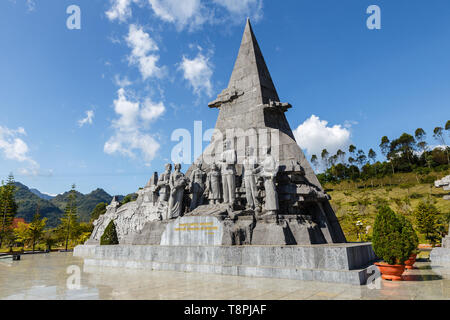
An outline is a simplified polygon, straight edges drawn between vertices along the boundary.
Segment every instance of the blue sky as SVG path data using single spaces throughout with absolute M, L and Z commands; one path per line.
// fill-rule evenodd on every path
M 112 194 L 128 194 L 146 183 L 153 171 L 161 171 L 177 142 L 171 141 L 171 134 L 177 127 L 193 131 L 194 121 L 202 120 L 204 130 L 214 127 L 218 111 L 206 107 L 227 85 L 238 50 L 247 15 L 251 18 L 255 33 L 282 101 L 293 105 L 286 115 L 307 156 L 325 147 L 331 150 L 353 143 L 366 151 L 372 147 L 379 153 L 378 144 L 383 134 L 393 138 L 421 127 L 427 131 L 430 144 L 437 144 L 432 138 L 432 129 L 450 119 L 450 1 L 317 0 L 313 1 L 231 0 L 107 0 L 0 0 L 0 9 L 0 175 L 5 178 L 11 170 L 18 181 L 47 193 L 55 194 L 68 190 L 73 182 L 84 194 L 100 186 Z M 66 27 L 67 7 L 74 4 L 81 8 L 81 30 L 70 30 Z M 381 8 L 381 30 L 368 30 L 366 8 L 373 3 Z

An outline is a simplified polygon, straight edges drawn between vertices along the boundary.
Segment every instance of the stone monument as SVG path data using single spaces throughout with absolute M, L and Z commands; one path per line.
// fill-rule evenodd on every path
M 450 175 L 449 175 L 439 180 L 435 181 L 435 187 L 437 188 L 441 188 L 441 187 L 446 191 L 450 191 Z M 450 200 L 450 194 L 446 195 L 444 197 L 445 200 Z
M 434 263 L 450 263 L 450 225 L 449 230 L 447 236 L 441 240 L 441 246 L 443 247 L 438 248 L 434 248 L 430 254 L 430 260 Z M 449 191 L 450 189 L 450 175 L 440 180 L 435 181 L 435 187 L 438 188 L 443 187 L 444 190 Z M 446 200 L 450 200 L 450 195 L 445 195 L 444 198 Z
M 237 59 L 228 85 L 208 107 L 219 110 L 215 131 L 210 144 L 184 175 L 178 163 L 173 168 L 167 163 L 165 173 L 153 178 L 145 188 L 140 190 L 136 201 L 122 205 L 115 201 L 109 206 L 106 214 L 98 219 L 92 237 L 85 245 L 77 247 L 74 254 L 85 258 L 85 264 L 185 271 L 208 272 L 225 274 L 342 282 L 364 284 L 369 274 L 367 268 L 375 258 L 371 245 L 367 243 L 348 244 L 327 195 L 295 140 L 285 114 L 292 106 L 281 102 L 248 19 L 247 21 Z M 99 246 L 98 241 L 106 226 L 111 220 L 115 223 L 120 242 L 119 246 Z

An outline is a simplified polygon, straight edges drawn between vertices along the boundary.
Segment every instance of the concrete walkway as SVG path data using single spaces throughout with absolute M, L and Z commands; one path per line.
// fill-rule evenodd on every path
M 96 268 L 90 267 L 83 270 L 83 259 L 74 258 L 71 253 L 50 253 L 52 254 L 24 255 L 21 261 L 0 261 L 0 299 L 191 299 L 196 300 L 210 299 L 214 300 L 237 299 L 275 300 L 330 299 L 382 300 L 407 299 L 443 299 L 450 300 L 450 266 L 440 267 L 424 262 L 415 263 L 418 269 L 408 271 L 403 275 L 406 281 L 400 282 L 383 281 L 378 289 L 370 289 L 366 286 L 274 279 L 236 277 L 207 274 L 118 269 L 114 268 Z M 75 287 L 79 278 L 80 287 Z

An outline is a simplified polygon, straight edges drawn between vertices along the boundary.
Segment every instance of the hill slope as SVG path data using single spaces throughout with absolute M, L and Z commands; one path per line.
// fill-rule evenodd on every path
M 18 211 L 17 218 L 24 218 L 26 222 L 30 222 L 35 214 L 37 206 L 39 205 L 39 211 L 42 217 L 48 218 L 47 225 L 51 227 L 54 227 L 58 225 L 60 220 L 59 219 L 63 213 L 59 208 L 47 200 L 42 199 L 35 194 L 26 186 L 18 182 L 15 182 L 16 188 L 15 198 L 18 205 Z
M 35 189 L 29 189 L 29 190 L 40 198 L 46 200 L 50 200 L 54 198 L 54 197 L 47 194 L 41 193 L 39 190 Z
M 361 182 L 357 183 L 346 181 L 336 184 L 327 183 L 324 186 L 331 197 L 331 204 L 340 222 L 348 241 L 356 241 L 357 239 L 354 223 L 351 216 L 352 213 L 356 215 L 356 219 L 364 222 L 364 228 L 368 227 L 368 235 L 372 235 L 372 230 L 377 211 L 377 205 L 383 203 L 388 204 L 394 211 L 407 217 L 415 226 L 415 220 L 413 212 L 419 202 L 425 199 L 431 199 L 445 221 L 450 217 L 450 201 L 444 200 L 443 196 L 449 193 L 441 188 L 435 188 L 431 181 L 442 177 L 450 173 L 450 172 L 443 172 L 430 179 L 430 182 L 425 183 L 413 173 L 404 173 L 396 174 L 392 177 L 388 178 L 368 180 L 365 183 Z M 420 242 L 425 243 L 424 236 L 419 234 Z M 448 226 L 444 226 L 444 230 L 448 230 Z
M 88 222 L 90 219 L 90 215 L 92 211 L 98 203 L 103 202 L 108 204 L 112 201 L 112 196 L 107 193 L 102 189 L 97 189 L 86 195 L 76 191 L 77 199 L 78 215 L 81 222 Z M 62 211 L 64 211 L 68 200 L 69 192 L 64 192 L 66 193 L 61 194 L 50 200 L 51 203 Z
M 48 218 L 47 225 L 49 227 L 55 227 L 60 224 L 60 219 L 64 212 L 67 203 L 69 192 L 66 192 L 48 200 L 44 199 L 37 195 L 36 193 L 43 194 L 37 190 L 31 190 L 26 186 L 19 182 L 14 182 L 17 188 L 15 196 L 18 207 L 17 218 L 24 218 L 26 222 L 31 222 L 36 212 L 36 209 L 38 205 L 41 216 Z M 97 189 L 85 195 L 77 191 L 77 198 L 78 214 L 80 222 L 88 222 L 92 211 L 98 203 L 103 202 L 109 204 L 113 197 L 107 193 L 102 189 Z

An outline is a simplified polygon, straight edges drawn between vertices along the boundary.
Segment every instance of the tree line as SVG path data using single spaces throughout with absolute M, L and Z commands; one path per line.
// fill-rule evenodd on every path
M 450 169 L 450 148 L 447 144 L 447 136 L 450 136 L 450 120 L 448 120 L 444 127 L 436 127 L 433 131 L 433 139 L 441 145 L 432 149 L 426 141 L 428 135 L 422 127 L 415 130 L 414 135 L 408 133 L 404 133 L 398 138 L 391 140 L 386 136 L 382 136 L 379 146 L 382 155 L 385 157 L 386 161 L 377 161 L 377 154 L 372 147 L 366 154 L 364 150 L 358 148 L 353 144 L 349 146 L 348 150 L 344 151 L 340 149 L 334 155 L 330 155 L 327 149 L 323 149 L 320 155 L 312 155 L 311 162 L 317 171 L 320 167 L 326 170 L 317 176 L 322 183 L 331 182 L 338 182 L 344 180 L 367 180 L 373 178 L 380 178 L 400 172 L 414 172 L 422 174 L 426 174 L 434 171 L 441 171 Z
M 66 250 L 70 247 L 77 244 L 84 243 L 89 237 L 93 228 L 92 224 L 80 222 L 78 217 L 76 200 L 77 194 L 75 185 L 72 186 L 64 212 L 60 219 L 60 224 L 55 228 L 46 228 L 47 218 L 42 218 L 39 211 L 39 204 L 36 205 L 35 214 L 30 224 L 18 221 L 15 227 L 14 220 L 17 214 L 17 206 L 14 195 L 17 187 L 15 185 L 14 176 L 10 173 L 5 184 L 3 181 L 0 187 L 0 208 L 1 212 L 0 233 L 0 248 L 7 247 L 12 251 L 13 247 L 21 247 L 30 246 L 34 252 L 36 245 L 44 244 L 47 250 L 51 250 L 52 246 L 64 247 Z

